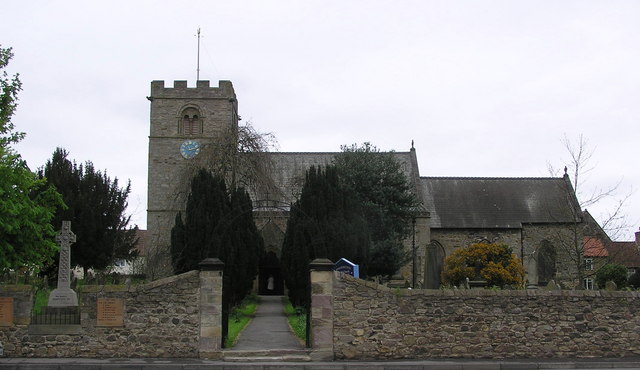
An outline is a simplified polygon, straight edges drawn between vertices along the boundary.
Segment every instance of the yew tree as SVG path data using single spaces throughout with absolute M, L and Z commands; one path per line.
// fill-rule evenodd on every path
M 299 198 L 291 209 L 283 244 L 281 261 L 285 280 L 293 305 L 305 306 L 308 302 L 309 276 L 309 262 L 316 258 L 327 258 L 335 262 L 341 258 L 347 258 L 352 262 L 360 265 L 362 275 L 366 275 L 368 270 L 368 262 L 369 232 L 360 202 L 353 192 L 340 179 L 336 168 L 332 166 L 321 168 L 312 166 L 306 173 L 303 187 Z
M 395 156 L 394 152 L 382 152 L 371 143 L 365 143 L 359 146 L 355 144 L 348 146 L 342 146 L 342 152 L 335 156 L 334 161 L 339 176 L 344 185 L 352 191 L 356 198 L 361 204 L 368 227 L 371 243 L 369 250 L 368 275 L 392 275 L 403 265 L 407 262 L 408 257 L 403 248 L 402 241 L 410 236 L 412 221 L 420 205 L 409 180 L 402 169 L 402 165 Z
M 71 228 L 78 240 L 71 246 L 71 265 L 83 268 L 85 275 L 88 269 L 105 270 L 117 260 L 132 260 L 139 254 L 135 246 L 137 242 L 137 226 L 129 226 L 130 218 L 125 213 L 128 204 L 127 199 L 130 192 L 130 183 L 120 188 L 118 178 L 111 179 L 106 173 L 95 169 L 92 162 L 88 161 L 80 165 L 68 159 L 68 152 L 58 147 L 44 167 L 39 170 L 39 177 L 58 190 L 62 196 L 66 207 L 58 207 L 52 222 L 55 228 L 59 228 L 64 220 L 71 221 Z M 52 270 L 57 270 L 54 265 Z
M 183 221 L 182 213 L 177 214 L 175 224 L 171 232 L 171 255 L 175 274 L 197 269 L 200 262 L 207 258 L 219 258 L 224 264 L 224 306 L 238 304 L 252 288 L 253 281 L 258 271 L 258 260 L 264 248 L 262 239 L 253 221 L 253 206 L 250 197 L 244 188 L 236 188 L 228 191 L 224 178 L 205 169 L 200 169 L 192 179 Z

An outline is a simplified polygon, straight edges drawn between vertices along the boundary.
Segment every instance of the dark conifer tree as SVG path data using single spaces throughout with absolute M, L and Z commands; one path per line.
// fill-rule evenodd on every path
M 175 245 L 173 238 L 171 247 L 173 264 L 175 273 L 181 273 L 196 269 L 201 261 L 209 257 L 216 257 L 220 258 L 223 240 L 221 231 L 225 228 L 221 224 L 229 213 L 230 206 L 225 184 L 222 179 L 205 170 L 200 170 L 192 180 L 190 193 L 187 200 L 184 225 L 177 224 L 181 217 L 176 217 L 176 224 L 172 230 L 172 235 L 176 235 Z M 180 229 L 184 229 L 181 248 Z
M 185 261 L 185 257 L 183 254 L 185 251 L 185 227 L 183 222 L 181 213 L 179 212 L 176 216 L 174 226 L 171 231 L 171 244 L 170 249 L 174 271 L 186 271 Z
M 323 169 L 312 167 L 307 171 L 303 188 L 299 199 L 292 208 L 287 226 L 281 257 L 284 276 L 292 303 L 295 305 L 308 306 L 309 275 L 309 262 L 316 258 L 327 258 L 335 262 L 340 258 L 346 258 L 360 265 L 366 273 L 368 232 L 360 204 L 349 190 L 342 185 L 333 166 L 329 166 Z
M 225 276 L 230 276 L 234 281 L 233 286 L 232 303 L 237 303 L 253 288 L 253 282 L 258 271 L 258 266 L 259 258 L 264 249 L 263 241 L 253 219 L 253 205 L 249 195 L 243 188 L 239 188 L 232 191 L 230 196 L 231 206 L 231 219 L 230 232 L 233 259 L 228 268 L 229 274 L 225 272 Z
M 382 275 L 393 275 L 407 260 L 408 256 L 401 242 L 411 234 L 411 221 L 420 205 L 402 168 L 402 164 L 395 158 L 393 152 L 382 153 L 374 146 L 369 143 L 360 145 L 342 146 L 342 152 L 333 159 L 341 179 L 356 195 L 363 207 L 368 226 L 371 243 L 369 249 L 368 272 L 369 276 Z
M 171 245 L 172 259 L 175 274 L 198 269 L 198 264 L 207 257 L 218 257 L 224 264 L 224 288 L 225 307 L 239 303 L 251 289 L 258 269 L 258 259 L 263 249 L 263 242 L 253 220 L 253 207 L 249 194 L 242 188 L 228 192 L 223 178 L 202 168 L 192 180 L 190 193 L 188 197 L 184 225 L 180 213 L 176 217 L 176 221 L 172 231 Z
M 83 267 L 85 274 L 88 269 L 103 270 L 119 259 L 131 260 L 137 256 L 138 252 L 135 248 L 137 226 L 129 227 L 130 216 L 126 216 L 127 198 L 130 191 L 130 182 L 123 188 L 119 187 L 118 179 L 111 180 L 106 173 L 95 169 L 89 160 L 83 165 L 79 165 L 67 159 L 68 153 L 63 149 L 57 148 L 52 157 L 38 173 L 41 178 L 46 178 L 47 183 L 53 185 L 61 194 L 66 207 L 58 208 L 52 224 L 57 230 L 64 220 L 70 220 L 72 229 L 78 239 L 71 247 L 71 265 Z M 57 258 L 54 263 L 48 270 L 54 273 L 57 269 Z

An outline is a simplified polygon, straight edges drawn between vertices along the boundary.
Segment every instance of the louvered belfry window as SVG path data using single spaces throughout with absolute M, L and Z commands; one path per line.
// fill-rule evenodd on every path
M 196 108 L 190 107 L 183 110 L 182 114 L 182 118 L 180 119 L 179 130 L 181 134 L 188 136 L 192 136 L 199 135 L 203 133 L 203 128 L 201 116 Z

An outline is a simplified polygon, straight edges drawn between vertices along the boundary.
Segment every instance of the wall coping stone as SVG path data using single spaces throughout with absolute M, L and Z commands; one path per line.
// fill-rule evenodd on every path
M 309 266 L 311 271 L 329 271 L 333 270 L 334 266 L 334 263 L 330 260 L 326 258 L 319 258 L 312 261 L 311 261 Z
M 30 285 L 23 285 L 19 284 L 19 285 L 12 284 L 8 284 L 6 285 L 2 284 L 1 286 L 0 284 L 0 293 L 11 292 L 28 292 L 32 290 L 34 286 Z
M 341 273 L 337 274 L 338 283 L 341 280 L 347 281 L 382 292 L 395 294 L 401 296 L 438 296 L 461 297 L 484 297 L 489 296 L 512 297 L 555 297 L 570 298 L 589 297 L 612 298 L 632 298 L 636 299 L 640 298 L 640 291 L 617 291 L 595 290 L 535 290 L 531 289 L 523 290 L 504 290 L 482 289 L 443 289 L 439 290 L 435 289 L 392 289 L 374 282 L 355 278 L 347 274 Z
M 153 289 L 165 285 L 184 279 L 190 278 L 199 274 L 199 270 L 193 270 L 188 272 L 177 275 L 175 275 L 160 279 L 145 284 L 126 286 L 128 285 L 85 285 L 78 288 L 78 292 L 83 293 L 115 292 L 140 292 Z
M 216 258 L 206 258 L 197 265 L 199 266 L 201 271 L 222 271 L 224 268 L 224 264 L 220 259 Z

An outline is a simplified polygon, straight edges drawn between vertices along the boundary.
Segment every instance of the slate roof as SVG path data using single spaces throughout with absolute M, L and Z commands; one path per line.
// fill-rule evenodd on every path
M 318 166 L 330 164 L 335 156 L 338 152 L 271 152 L 269 154 L 275 166 L 272 177 L 276 186 L 281 191 L 279 195 L 282 201 L 290 202 L 294 201 L 303 184 L 305 172 L 313 165 Z M 417 166 L 412 166 L 411 152 L 394 152 L 395 157 L 399 160 L 410 182 L 412 178 L 419 178 Z
M 574 222 L 573 214 L 579 209 L 568 178 L 475 178 L 453 177 L 420 177 L 425 209 L 431 214 L 431 228 L 519 228 L 526 223 L 557 223 Z

